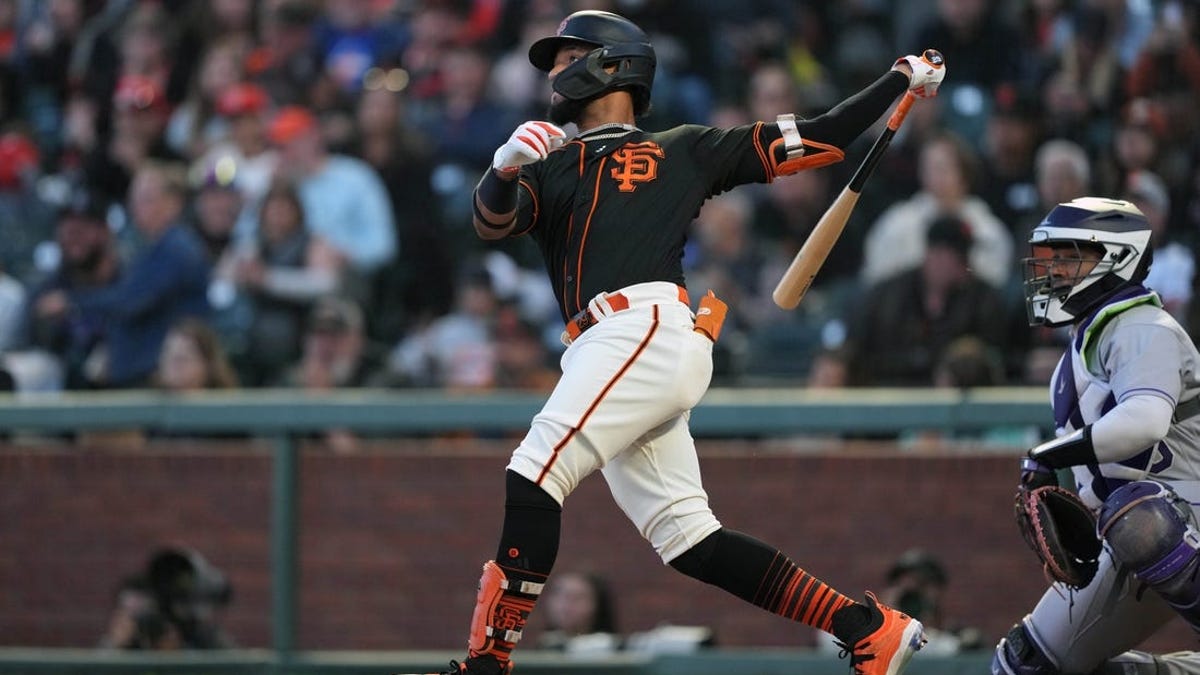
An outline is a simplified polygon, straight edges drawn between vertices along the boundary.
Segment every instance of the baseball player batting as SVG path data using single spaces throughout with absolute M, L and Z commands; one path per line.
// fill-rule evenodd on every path
M 666 564 L 687 575 L 716 586 L 770 612 L 832 633 L 845 647 L 855 674 L 895 675 L 924 641 L 922 624 L 867 597 L 858 604 L 800 568 L 774 547 L 722 526 L 709 507 L 688 422 L 689 412 L 707 390 L 712 372 L 712 346 L 718 338 L 726 307 L 710 293 L 700 298 L 694 314 L 680 263 L 687 229 L 706 198 L 744 183 L 770 183 L 774 178 L 842 160 L 844 148 L 880 118 L 902 93 L 933 96 L 946 71 L 909 56 L 901 58 L 874 83 L 815 120 L 800 120 L 791 115 L 725 130 L 689 124 L 658 133 L 639 129 L 635 120 L 648 110 L 656 64 L 654 49 L 642 29 L 620 15 L 584 10 L 566 17 L 554 35 L 535 42 L 528 53 L 532 65 L 547 73 L 553 88 L 547 121 L 526 121 L 495 154 L 493 165 L 474 189 L 475 229 L 484 240 L 526 235 L 539 245 L 565 323 L 561 378 L 508 463 L 504 521 L 495 558 L 484 563 L 464 662 L 452 662 L 449 673 L 496 675 L 512 669 L 511 654 L 552 568 L 558 551 L 562 503 L 585 478 L 599 469 L 618 504 Z M 575 123 L 580 133 L 569 140 L 559 125 Z
M 1022 490 L 1056 482 L 1053 469 L 1070 469 L 1080 498 L 1097 513 L 1097 524 L 1084 533 L 1104 541 L 1097 570 L 1091 581 L 1076 591 L 1056 585 L 1047 591 L 1031 613 L 1018 622 L 996 648 L 991 670 L 994 675 L 1175 675 L 1200 673 L 1200 655 L 1186 651 L 1160 656 L 1130 650 L 1175 616 L 1200 631 L 1200 533 L 1197 528 L 1200 488 L 1200 357 L 1189 336 L 1164 308 L 1156 293 L 1142 285 L 1151 263 L 1151 227 L 1132 202 L 1088 197 L 1055 206 L 1031 235 L 1032 256 L 1025 260 L 1025 293 L 1031 325 L 1070 326 L 1071 341 L 1053 376 L 1050 393 L 1058 437 L 1029 451 L 1021 472 Z

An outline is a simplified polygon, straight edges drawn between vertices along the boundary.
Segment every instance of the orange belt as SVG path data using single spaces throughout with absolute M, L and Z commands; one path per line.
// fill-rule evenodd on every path
M 590 307 L 586 307 L 567 322 L 565 330 L 569 341 L 574 341 L 583 333 L 598 322 L 599 318 L 591 311 Z M 614 313 L 628 309 L 630 305 L 628 298 L 620 292 L 605 295 L 606 300 Z M 678 285 L 678 300 L 686 305 L 690 305 L 688 294 L 684 287 Z

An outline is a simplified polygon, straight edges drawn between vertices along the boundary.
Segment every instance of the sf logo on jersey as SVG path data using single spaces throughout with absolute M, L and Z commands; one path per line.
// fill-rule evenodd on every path
M 617 182 L 620 192 L 633 192 L 636 188 L 638 183 L 649 182 L 657 179 L 658 159 L 665 157 L 664 151 L 658 144 L 652 141 L 627 144 L 613 153 L 610 158 L 619 165 L 611 169 L 610 174 Z

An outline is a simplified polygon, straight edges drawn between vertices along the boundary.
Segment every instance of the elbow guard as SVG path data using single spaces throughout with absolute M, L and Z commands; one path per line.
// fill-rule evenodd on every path
M 1028 456 L 1045 466 L 1055 469 L 1060 469 L 1078 465 L 1095 464 L 1097 460 L 1092 439 L 1092 425 L 1087 425 L 1080 429 L 1037 446 L 1028 451 Z
M 778 115 L 777 121 L 782 137 L 772 142 L 769 148 L 769 155 L 774 176 L 790 175 L 806 169 L 817 168 L 842 161 L 845 157 L 842 149 L 835 146 L 803 139 L 799 132 L 794 114 Z M 818 151 L 814 153 L 808 153 L 809 147 Z

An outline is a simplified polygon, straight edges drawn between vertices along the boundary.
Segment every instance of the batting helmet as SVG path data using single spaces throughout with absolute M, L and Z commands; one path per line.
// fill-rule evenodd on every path
M 1061 326 L 1078 320 L 1115 293 L 1145 279 L 1151 262 L 1151 231 L 1148 221 L 1138 208 L 1128 201 L 1088 197 L 1057 205 L 1032 232 L 1030 240 L 1032 256 L 1024 259 L 1024 286 L 1030 325 Z M 1092 259 L 1081 256 L 1081 250 L 1091 248 L 1102 255 L 1090 271 L 1082 272 L 1082 265 Z M 1050 247 L 1073 246 L 1076 253 L 1074 257 L 1054 253 Z M 1072 264 L 1076 265 L 1076 273 L 1068 276 L 1052 272 Z
M 535 42 L 529 50 L 529 60 L 537 68 L 546 72 L 552 70 L 559 48 L 573 44 L 580 44 L 594 48 L 586 57 L 575 62 L 559 73 L 552 82 L 553 89 L 569 100 L 586 100 L 614 90 L 629 90 L 634 99 L 635 114 L 641 115 L 648 109 L 656 66 L 655 53 L 647 35 L 635 24 L 622 16 L 604 11 L 588 10 L 574 13 L 563 20 L 554 36 L 543 38 Z M 616 68 L 611 73 L 607 68 Z

